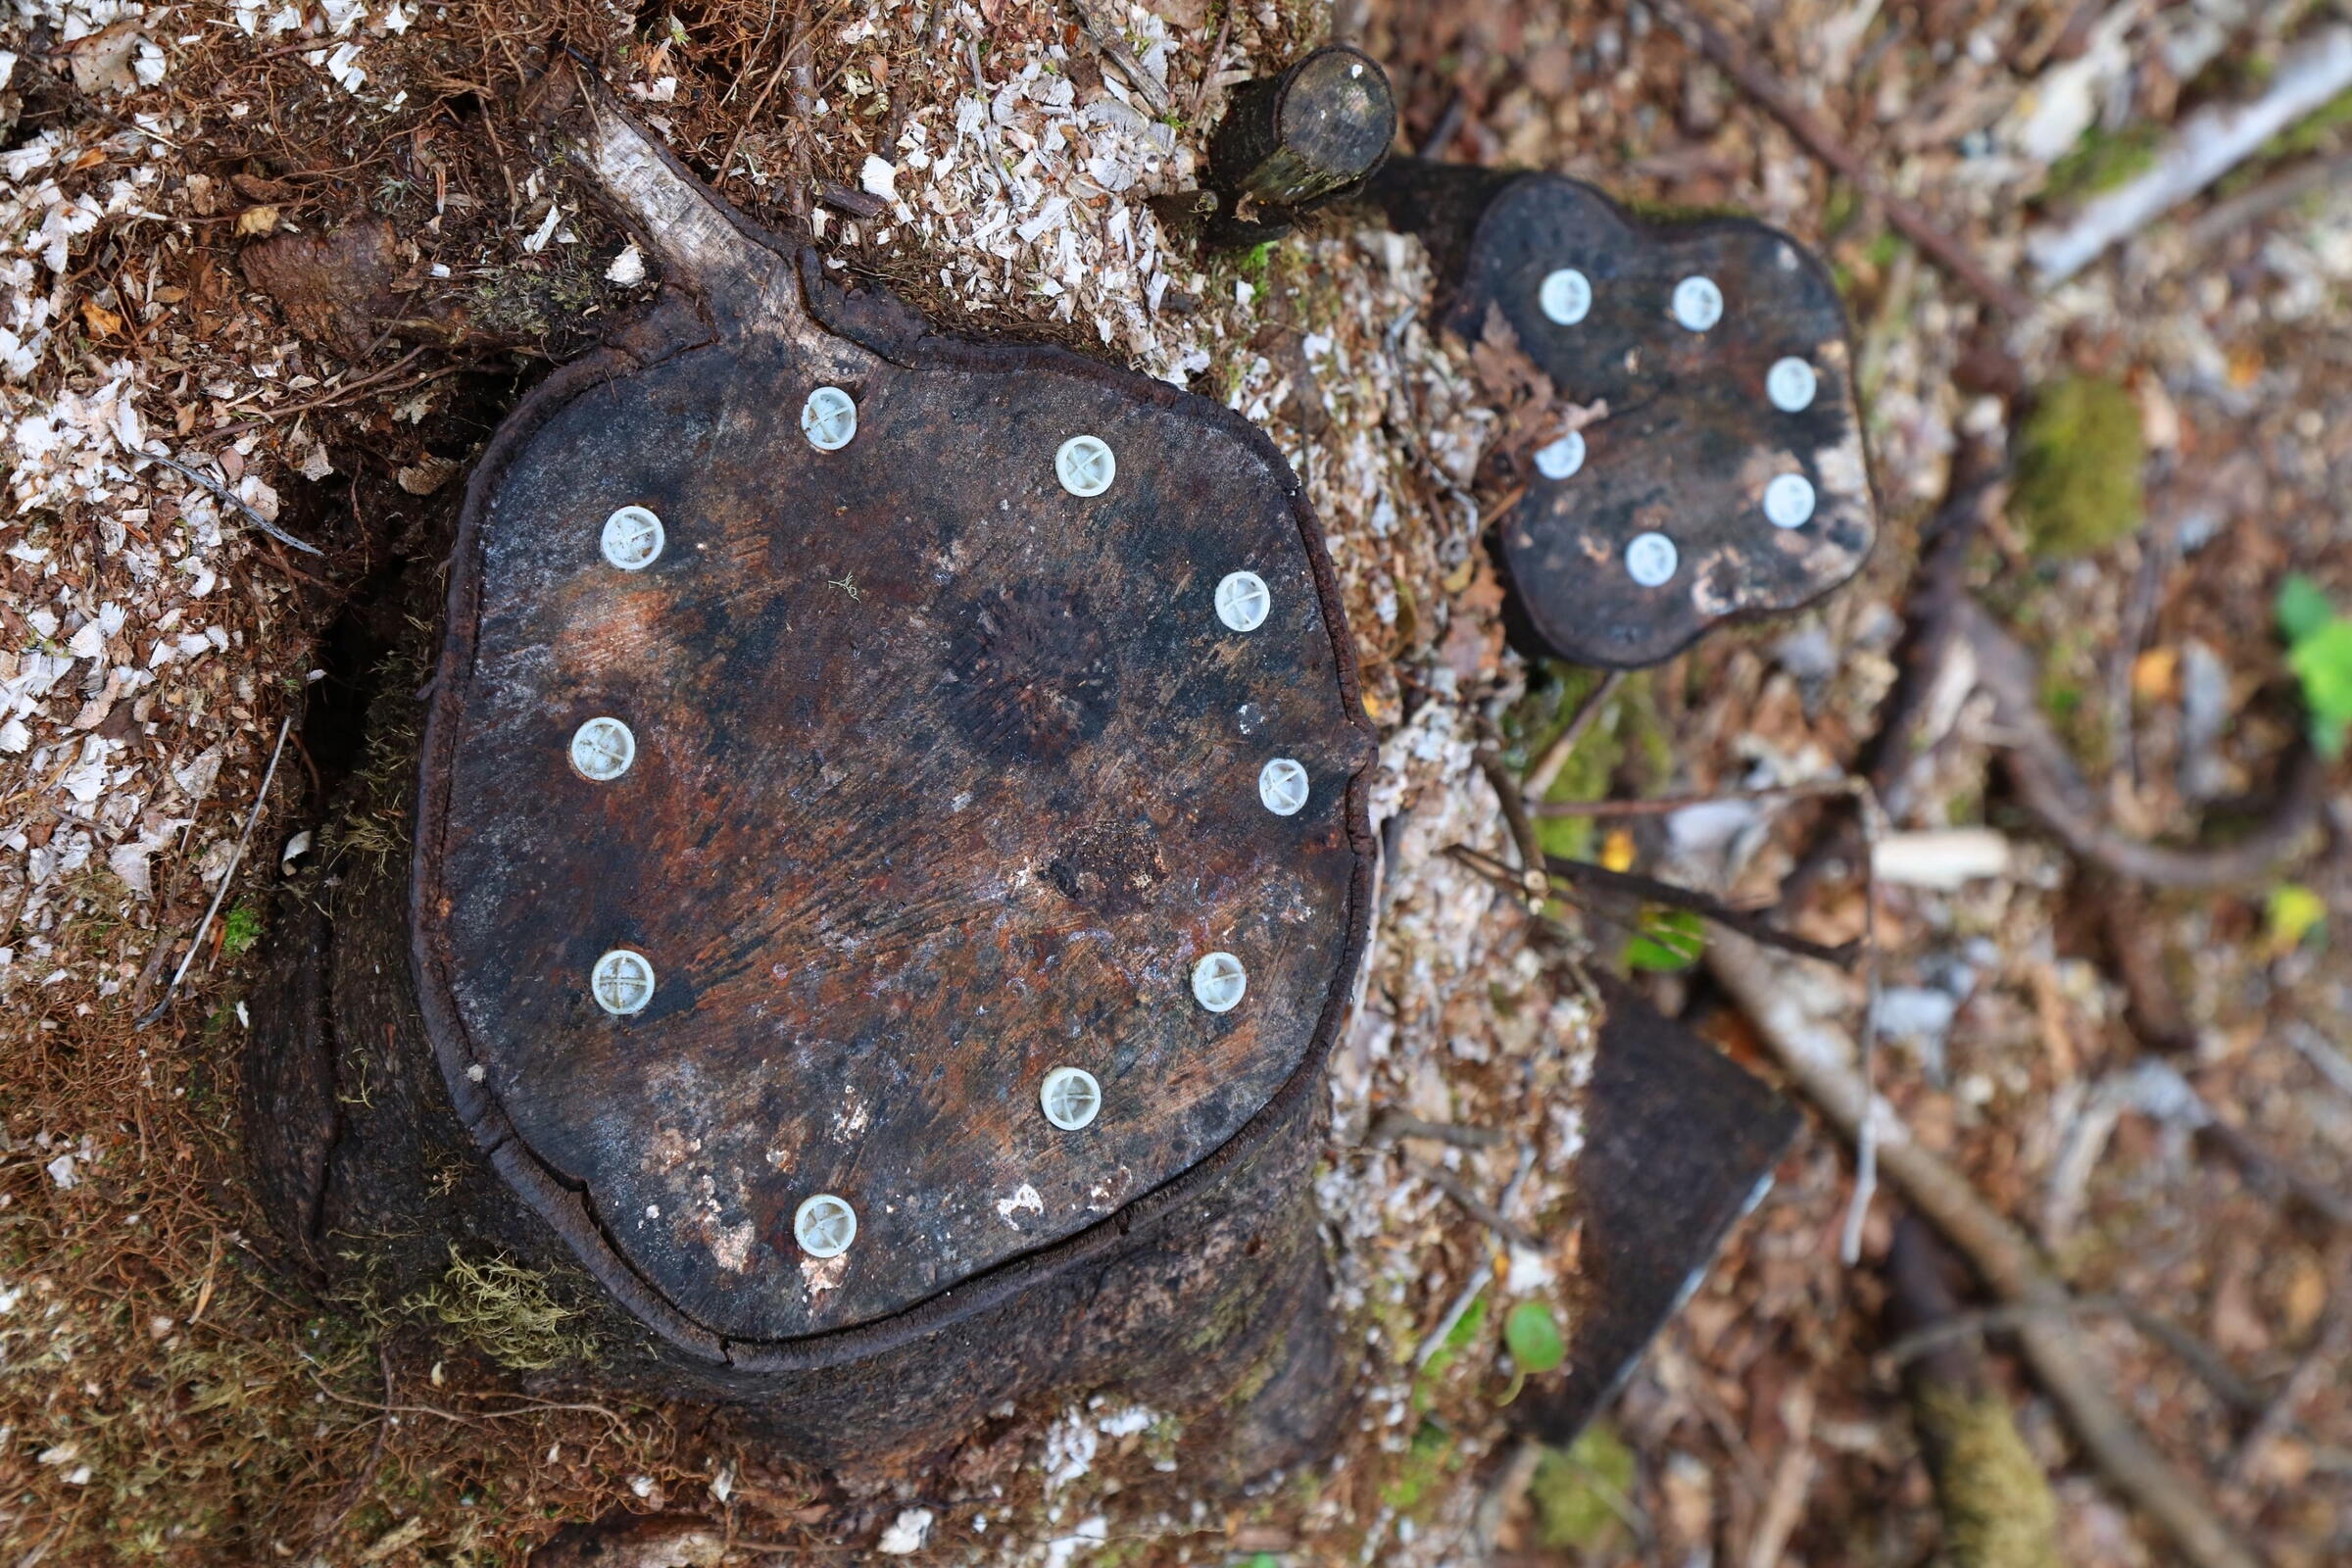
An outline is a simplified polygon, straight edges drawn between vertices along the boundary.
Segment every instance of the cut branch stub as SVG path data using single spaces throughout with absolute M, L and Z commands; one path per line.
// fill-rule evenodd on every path
M 1847 322 L 1828 270 L 1787 234 L 1740 218 L 1645 224 L 1589 186 L 1557 175 L 1503 173 L 1399 158 L 1383 170 L 1370 191 L 1394 224 L 1424 234 L 1447 288 L 1446 322 L 1469 342 L 1506 338 L 1549 379 L 1561 411 L 1515 459 L 1525 494 L 1498 524 L 1501 555 L 1528 625 L 1552 653 L 1580 662 L 1626 668 L 1661 662 L 1728 618 L 1796 609 L 1857 572 L 1875 540 L 1877 510 L 1856 404 Z
M 412 918 L 420 1005 L 458 1111 L 506 1176 L 630 1311 L 675 1345 L 748 1368 L 812 1366 L 929 1331 L 1027 1279 L 1102 1250 L 1267 1135 L 1296 1136 L 1357 962 L 1370 869 L 1364 783 L 1373 753 L 1329 564 L 1294 472 L 1262 435 L 1212 402 L 1052 349 L 948 341 L 885 299 L 840 294 L 818 265 L 726 210 L 592 86 L 574 117 L 582 161 L 710 324 L 552 381 L 511 416 L 468 489 L 421 776 Z M 1098 1102 L 1073 1129 L 1041 1109 L 1041 1086 L 1060 1067 L 1082 1068 Z M 573 765 L 572 738 L 599 718 L 627 726 L 626 769 Z M 1235 960 L 1239 1000 L 1218 1011 L 1198 999 L 1197 967 L 1212 953 Z M 660 523 L 624 563 L 603 546 L 608 520 L 637 508 Z M 1238 631 L 1218 589 L 1240 572 L 1262 584 L 1261 616 Z M 1260 777 L 1276 758 L 1299 768 L 1295 810 L 1269 809 Z
M 1251 80 L 1238 88 L 1210 145 L 1213 175 L 1220 187 L 1271 209 L 1295 210 L 1314 204 L 1365 179 L 1387 156 L 1398 122 L 1393 89 L 1383 68 L 1359 50 L 1335 44 L 1314 51 L 1278 75 Z

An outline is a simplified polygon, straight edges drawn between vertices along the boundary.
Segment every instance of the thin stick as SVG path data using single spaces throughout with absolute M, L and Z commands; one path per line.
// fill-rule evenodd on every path
M 1858 1031 L 1857 1070 L 1868 1104 L 1876 1105 L 1876 1068 L 1881 990 L 1876 906 L 1875 857 L 1885 830 L 1884 813 L 1866 779 L 1855 781 L 1865 840 L 1862 867 L 1864 977 L 1865 1001 Z M 1878 1143 L 1876 1114 L 1864 1115 L 1856 1132 L 1856 1179 L 1841 1239 L 1841 1259 L 1849 1268 L 1860 1262 L 1863 1227 L 1878 1185 Z
M 1216 39 L 1209 53 L 1206 67 L 1193 96 L 1189 118 L 1196 125 L 1200 120 L 1213 82 L 1232 32 L 1234 4 L 1239 0 L 1228 0 Z
M 1549 745 L 1526 777 L 1523 794 L 1533 802 L 1542 803 L 1584 735 L 1625 680 L 1625 671 L 1612 669 L 1583 700 L 1558 737 Z M 1537 814 L 1544 814 L 1539 803 Z
M 1641 799 L 1581 802 L 1543 802 L 1527 808 L 1533 816 L 1582 818 L 1667 815 L 1691 808 L 1731 803 L 1805 799 L 1855 794 L 1853 781 L 1842 776 L 1747 790 Z
M 1174 106 L 1166 84 L 1152 75 L 1125 43 L 1117 21 L 1102 9 L 1096 0 L 1070 0 L 1086 35 L 1107 62 L 1117 67 L 1153 117 L 1167 115 Z
M 1759 943 L 1850 970 L 1855 966 L 1857 955 L 1853 944 L 1832 947 L 1780 930 L 1753 913 L 1734 907 L 1704 893 L 1638 874 L 1613 871 L 1593 863 L 1548 856 L 1545 862 L 1550 873 L 1569 883 L 1691 912 Z
M 1655 7 L 1697 50 L 1792 133 L 1818 159 L 1853 183 L 1886 220 L 1991 308 L 2011 318 L 2023 317 L 2033 308 L 2023 295 L 1993 275 L 1969 248 L 1937 225 L 1923 210 L 1889 192 L 1858 155 L 1845 145 L 1744 48 L 1698 17 L 1683 0 L 1656 0 Z
M 2175 889 L 2223 890 L 2265 882 L 2288 857 L 2296 855 L 2325 819 L 2327 770 L 2308 745 L 2296 741 L 2283 762 L 2278 794 L 2263 821 L 2245 836 L 2221 849 L 2179 849 L 2148 843 L 2113 829 L 2099 815 L 2071 757 L 2039 709 L 2039 668 L 2018 640 L 1970 598 L 1957 605 L 1957 633 L 1975 652 L 1979 685 L 1992 696 L 2003 760 L 2019 800 L 2073 855 L 2123 878 Z
M 1458 1178 L 1441 1168 L 1416 1163 L 1408 1166 L 1408 1173 L 1442 1192 L 1473 1218 L 1515 1247 L 1534 1249 L 1536 1243 L 1522 1229 L 1510 1221 Z
M 257 528 L 268 536 L 291 548 L 317 556 L 324 556 L 321 550 L 283 531 L 225 486 L 193 468 L 160 453 L 143 452 L 136 455 L 134 462 L 142 460 L 159 463 L 205 488 L 222 501 L 240 511 Z
M 1391 1107 L 1374 1117 L 1365 1142 L 1377 1146 L 1408 1138 L 1423 1138 L 1466 1148 L 1490 1148 L 1506 1146 L 1513 1141 L 1511 1134 L 1499 1129 L 1460 1123 L 1428 1121 Z
M 1474 757 L 1495 794 L 1521 861 L 1522 891 L 1533 906 L 1539 906 L 1547 887 L 1544 852 L 1529 815 L 1523 795 L 1494 746 L 1481 744 Z
M 2085 1296 L 2056 1301 L 2012 1303 L 1960 1312 L 1900 1337 L 1882 1351 L 1891 1365 L 1898 1368 L 1950 1343 L 1989 1333 L 2009 1334 L 2036 1317 L 2059 1313 L 2077 1316 L 2115 1315 L 2182 1361 L 2215 1395 L 2239 1412 L 2258 1413 L 2272 1407 L 2272 1402 L 2185 1328 L 2118 1296 Z
M 736 154 L 751 125 L 792 65 L 803 41 L 803 32 L 796 23 L 776 67 L 740 122 L 717 167 L 714 183 L 722 186 L 729 176 Z
M 234 880 L 234 875 L 267 801 L 268 794 L 290 734 L 292 714 L 285 717 L 253 805 L 212 904 L 197 927 L 185 955 L 160 999 L 135 1024 L 142 1029 L 154 1023 L 170 1005 Z
M 2261 1562 L 2215 1507 L 2202 1485 L 2167 1461 L 2111 1393 L 2114 1379 L 2093 1367 L 2068 1313 L 2055 1311 L 2018 1325 L 2019 1346 L 2044 1388 L 2111 1483 L 2168 1533 L 2184 1557 L 2201 1568 L 2261 1568 Z M 1864 1117 L 1881 1109 L 1851 1068 L 1855 1045 L 1835 1026 L 1809 1014 L 1798 992 L 1756 945 L 1733 937 L 1709 943 L 1705 962 L 1753 1022 L 1758 1036 L 1808 1102 L 1847 1138 L 1855 1137 Z M 2025 1235 L 1986 1201 L 1956 1169 L 1913 1140 L 1896 1123 L 1885 1128 L 1880 1166 L 1917 1210 L 1969 1258 L 1992 1293 L 2008 1302 L 2065 1302 L 2070 1295 Z

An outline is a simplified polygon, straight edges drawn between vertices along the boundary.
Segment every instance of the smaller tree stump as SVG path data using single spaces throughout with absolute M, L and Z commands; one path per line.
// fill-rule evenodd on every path
M 1858 572 L 1877 536 L 1877 507 L 1855 394 L 1849 327 L 1829 270 L 1788 235 L 1747 219 L 1712 217 L 1651 223 L 1629 215 L 1596 188 L 1558 175 L 1475 169 L 1400 157 L 1384 166 L 1366 194 L 1394 225 L 1425 239 L 1442 279 L 1444 322 L 1464 340 L 1523 352 L 1550 381 L 1563 415 L 1509 460 L 1524 492 L 1498 523 L 1499 553 L 1524 628 L 1544 650 L 1576 662 L 1625 668 L 1660 662 L 1732 618 L 1799 609 Z

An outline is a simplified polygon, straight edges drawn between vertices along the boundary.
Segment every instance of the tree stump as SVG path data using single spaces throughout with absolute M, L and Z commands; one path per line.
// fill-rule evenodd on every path
M 1580 663 L 1628 668 L 1661 662 L 1725 621 L 1797 609 L 1847 581 L 1864 564 L 1877 535 L 1877 507 L 1855 392 L 1849 326 L 1829 269 L 1788 235 L 1746 218 L 1709 217 L 1653 222 L 1631 216 L 1596 188 L 1562 176 L 1393 158 L 1366 194 L 1395 226 L 1418 233 L 1429 247 L 1444 292 L 1442 318 L 1458 336 L 1491 352 L 1524 354 L 1569 413 L 1513 457 L 1520 497 L 1497 523 L 1497 548 L 1520 626 L 1541 650 Z
M 404 1295 L 503 1281 L 550 1331 L 507 1358 L 579 1380 L 740 1405 L 786 1448 L 820 1463 L 893 1463 L 952 1445 L 994 1406 L 1108 1386 L 1222 1430 L 1225 1460 L 1243 1475 L 1311 1453 L 1344 1406 L 1307 1175 L 1319 1145 L 1323 1061 L 1361 955 L 1373 859 L 1364 800 L 1373 748 L 1329 563 L 1296 476 L 1265 437 L 1214 402 L 1056 350 L 945 339 L 890 298 L 837 289 L 820 262 L 728 210 L 591 84 L 559 71 L 537 96 L 664 274 L 662 302 L 605 348 L 554 373 L 502 425 L 467 486 L 417 771 L 414 846 L 294 905 L 246 1064 L 249 1138 L 263 1195 L 314 1266 Z

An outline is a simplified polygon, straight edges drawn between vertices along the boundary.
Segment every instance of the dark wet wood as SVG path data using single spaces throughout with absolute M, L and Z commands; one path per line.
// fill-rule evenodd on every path
M 1559 399 L 1590 411 L 1583 468 L 1563 480 L 1544 477 L 1528 452 L 1509 455 L 1525 494 L 1498 524 L 1500 554 L 1526 625 L 1548 651 L 1576 662 L 1623 668 L 1657 662 L 1733 617 L 1795 609 L 1844 582 L 1859 569 L 1877 536 L 1877 510 L 1855 399 L 1848 326 L 1828 269 L 1787 235 L 1752 220 L 1714 218 L 1651 224 L 1631 217 L 1596 189 L 1558 175 L 1505 173 L 1397 158 L 1381 171 L 1368 194 L 1395 225 L 1422 233 L 1442 273 L 1446 325 L 1472 343 L 1504 332 L 1551 380 Z M 1803 475 L 1817 497 L 1813 515 L 1799 527 L 1776 528 L 1763 514 L 1764 486 L 1783 473 Z M 1546 318 L 1538 299 L 1545 276 L 1570 268 L 1591 280 L 1591 313 L 1570 326 Z M 1695 274 L 1712 279 L 1724 298 L 1721 320 L 1703 332 L 1678 324 L 1671 305 L 1677 283 Z M 1627 573 L 1626 545 L 1644 532 L 1662 533 L 1675 545 L 1680 564 L 1668 581 L 1646 588 Z M 1786 414 L 1766 398 L 1767 373 L 1784 357 L 1804 361 L 1819 382 L 1809 408 Z
M 1567 1367 L 1557 1378 L 1539 1379 L 1518 1404 L 1519 1417 L 1540 1439 L 1564 1446 L 1605 1405 L 1708 1269 L 1731 1225 L 1760 1199 L 1800 1121 L 1793 1105 L 1697 1036 L 1657 1012 L 1623 984 L 1604 981 L 1608 1010 L 1584 1106 L 1587 1142 L 1577 1169 L 1583 1227 Z
M 951 343 L 887 305 L 841 301 L 812 264 L 736 221 L 606 103 L 588 104 L 583 153 L 710 317 L 705 340 L 555 382 L 513 417 L 468 491 L 423 770 L 414 899 L 420 997 L 458 1109 L 519 1188 L 658 1332 L 743 1363 L 807 1337 L 879 1324 L 1127 1213 L 1242 1137 L 1285 1087 L 1313 1076 L 1353 970 L 1369 861 L 1362 788 L 1372 749 L 1320 539 L 1288 465 L 1247 422 L 1211 402 L 1054 350 Z M 645 953 L 659 976 L 651 1006 L 619 1019 L 593 1004 L 588 972 L 613 947 Z M 858 1241 L 838 1263 L 807 1258 L 791 1236 L 797 1204 L 823 1191 L 857 1207 Z M 573 729 L 607 713 L 635 731 L 637 761 L 618 781 L 591 783 L 566 761 Z M 1106 1103 L 1092 1128 L 1058 1132 L 1037 1107 L 1044 1073 L 1066 1063 L 1095 1073 Z M 606 515 L 633 504 L 662 516 L 667 543 L 649 568 L 617 571 L 598 550 Z M 1104 496 L 1074 497 L 1054 477 L 1055 449 L 1080 433 L 1109 442 L 1118 475 Z M 857 439 L 821 453 L 800 431 L 803 399 L 823 383 L 857 398 Z M 1194 1002 L 1190 970 L 1211 949 L 1243 957 L 1248 997 L 1223 1016 Z M 1213 608 L 1220 578 L 1254 570 L 1272 592 L 1265 625 L 1234 633 Z M 1258 768 L 1277 756 L 1306 764 L 1309 804 L 1286 819 L 1259 803 Z
M 1342 44 L 1317 49 L 1279 74 L 1248 81 L 1235 89 L 1210 145 L 1210 183 L 1234 196 L 1282 212 L 1304 209 L 1361 182 L 1385 160 L 1396 132 L 1397 113 L 1392 85 L 1381 66 L 1360 51 Z

